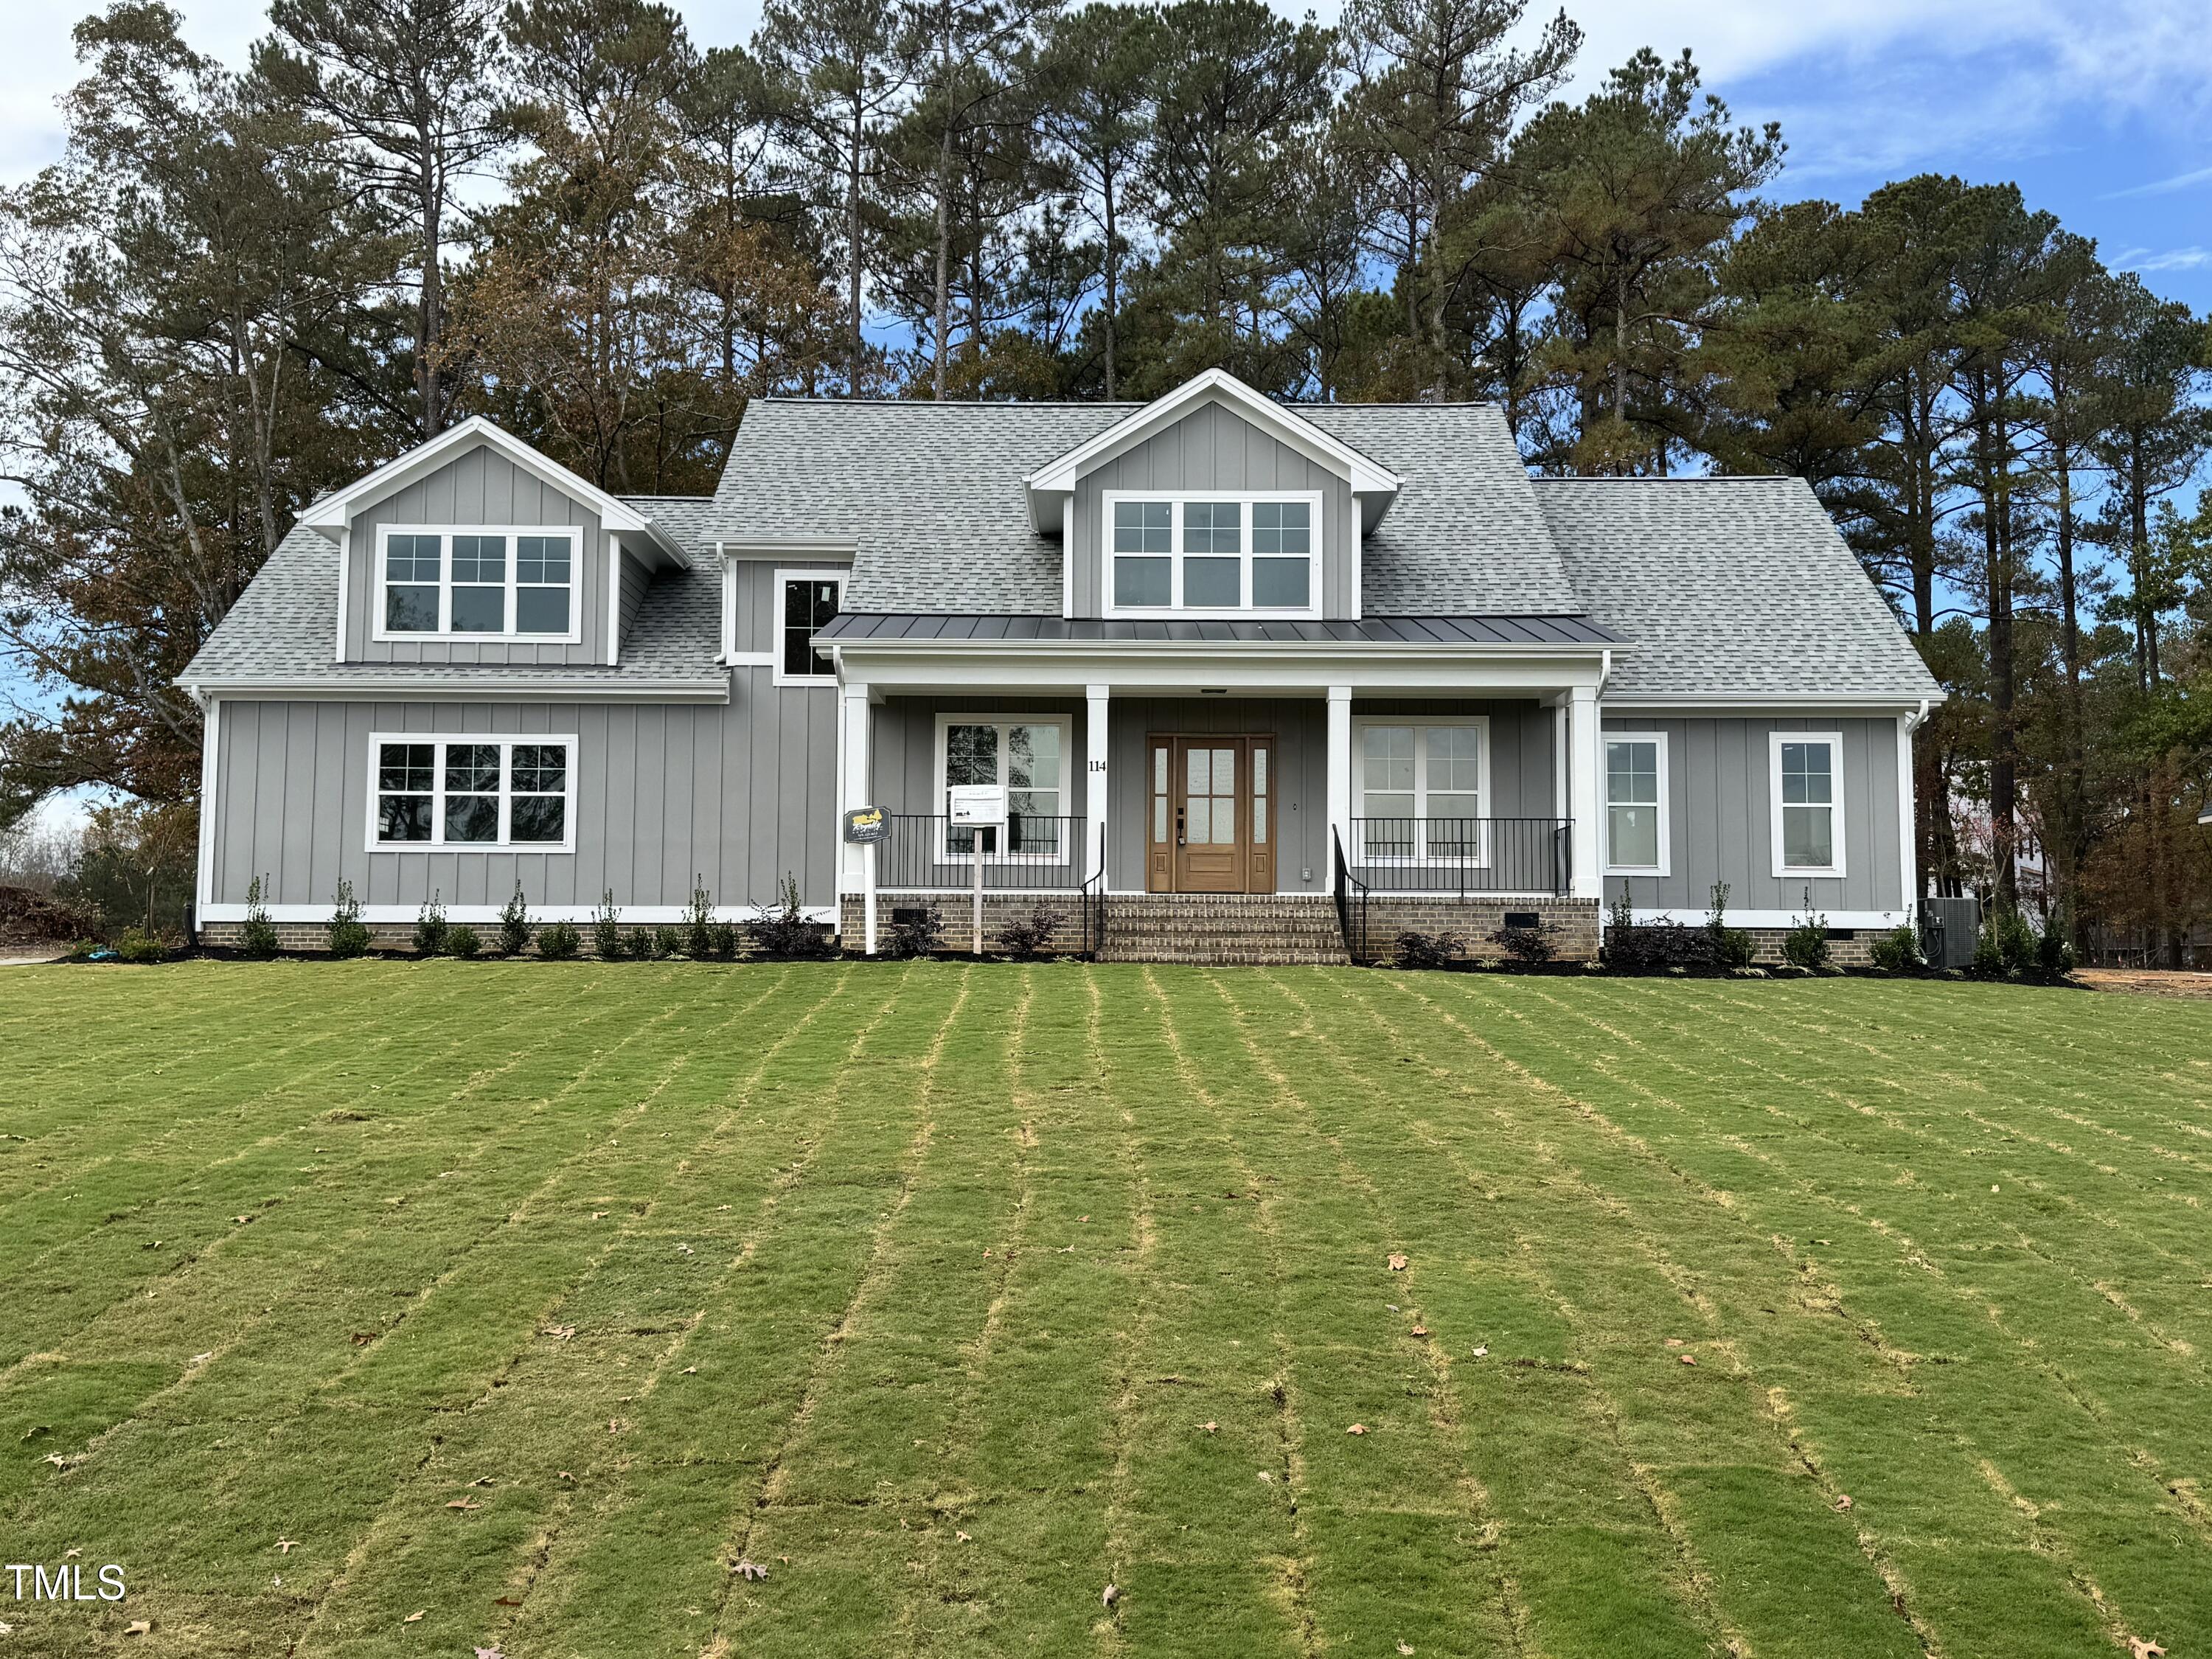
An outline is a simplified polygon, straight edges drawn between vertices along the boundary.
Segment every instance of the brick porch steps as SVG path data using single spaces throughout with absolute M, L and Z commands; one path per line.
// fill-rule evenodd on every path
M 1267 966 L 1349 964 L 1333 898 L 1325 895 L 1158 895 L 1112 896 L 1105 901 L 1105 926 L 1098 959 L 1107 961 Z

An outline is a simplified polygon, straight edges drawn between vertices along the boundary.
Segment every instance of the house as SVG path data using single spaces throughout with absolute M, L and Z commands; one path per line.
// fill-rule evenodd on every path
M 699 888 L 725 918 L 748 917 L 790 877 L 807 912 L 862 950 L 895 913 L 936 903 L 965 945 L 980 863 L 987 931 L 1040 903 L 1101 920 L 1105 955 L 1289 962 L 1374 953 L 1406 927 L 1483 940 L 1505 921 L 1551 927 L 1567 957 L 1595 951 L 1604 901 L 1625 891 L 1638 916 L 1703 920 L 1714 882 L 1729 884 L 1732 920 L 1773 943 L 1809 905 L 1843 938 L 1905 921 L 1916 897 L 1910 733 L 1940 692 L 1808 487 L 1797 479 L 1532 479 L 1497 408 L 1470 404 L 1285 406 L 1215 371 L 1148 404 L 756 400 L 712 498 L 613 497 L 483 420 L 468 421 L 311 506 L 182 678 L 207 710 L 198 920 L 209 942 L 234 939 L 256 877 L 278 927 L 310 943 L 345 879 L 373 927 L 401 937 L 434 894 L 454 920 L 489 921 L 519 884 L 536 918 L 586 920 L 609 894 L 626 924 L 678 921 Z M 946 822 L 951 790 L 999 789 L 1006 819 L 981 830 Z M 844 814 L 877 808 L 889 839 L 848 841 Z

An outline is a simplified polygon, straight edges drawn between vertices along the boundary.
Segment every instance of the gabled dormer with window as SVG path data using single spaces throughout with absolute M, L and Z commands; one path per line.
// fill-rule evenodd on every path
M 622 637 L 656 573 L 690 562 L 681 545 L 639 512 L 480 417 L 465 422 L 307 509 L 301 521 L 338 545 L 339 592 L 333 650 L 337 663 L 562 666 L 620 664 Z
M 1122 419 L 1030 475 L 1026 481 L 1034 526 L 1062 539 L 1063 615 L 1073 618 L 1357 619 L 1362 615 L 1361 542 L 1387 513 L 1401 484 L 1398 477 L 1292 410 L 1215 370 Z

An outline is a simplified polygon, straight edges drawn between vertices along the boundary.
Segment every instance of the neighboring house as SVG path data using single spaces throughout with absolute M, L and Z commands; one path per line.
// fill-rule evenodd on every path
M 991 927 L 1040 902 L 1104 921 L 1106 954 L 1284 960 L 1341 957 L 1340 911 L 1377 952 L 1406 926 L 1483 939 L 1508 916 L 1554 925 L 1569 956 L 1595 949 L 1600 902 L 1625 889 L 1638 916 L 1702 921 L 1713 883 L 1727 882 L 1735 922 L 1778 934 L 1810 902 L 1838 931 L 1896 926 L 1915 900 L 1910 732 L 1940 692 L 1805 483 L 1795 479 L 1531 479 L 1498 409 L 1484 405 L 1282 405 L 1215 371 L 1147 405 L 756 400 L 713 498 L 613 498 L 482 420 L 470 421 L 311 507 L 182 678 L 208 710 L 198 917 L 210 941 L 234 938 L 257 876 L 278 924 L 319 924 L 346 879 L 372 925 L 402 934 L 433 894 L 455 920 L 489 921 L 520 883 L 535 917 L 585 920 L 608 893 L 629 923 L 677 921 L 699 886 L 724 917 L 750 916 L 790 876 L 809 912 L 862 949 L 868 920 L 933 902 L 964 945 L 975 839 L 944 822 L 952 786 L 1001 785 L 1014 822 L 982 837 Z M 887 843 L 848 845 L 841 815 L 866 804 L 890 817 Z

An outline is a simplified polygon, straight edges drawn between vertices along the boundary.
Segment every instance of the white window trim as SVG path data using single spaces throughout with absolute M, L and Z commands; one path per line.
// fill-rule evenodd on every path
M 1058 726 L 1060 733 L 1061 781 L 1057 790 L 1062 810 L 1054 816 L 1064 822 L 1076 817 L 1073 805 L 1075 760 L 1072 750 L 1073 717 L 1064 713 L 988 712 L 939 713 L 935 720 L 933 773 L 933 790 L 929 812 L 932 817 L 944 817 L 947 787 L 948 731 L 951 725 L 989 725 L 1000 727 L 1000 775 L 1003 781 L 1006 769 L 1005 727 L 1013 725 Z M 994 861 L 1060 866 L 1080 863 L 1080 848 L 1073 845 L 1063 854 L 991 854 Z M 934 864 L 972 863 L 972 850 L 949 852 L 940 850 L 932 855 Z
M 1117 618 L 1260 618 L 1317 619 L 1322 616 L 1325 533 L 1323 492 L 1296 489 L 1255 490 L 1222 489 L 1129 490 L 1101 491 L 1099 549 L 1103 615 Z M 1241 503 L 1246 509 L 1240 517 L 1241 593 L 1252 593 L 1253 538 L 1249 507 L 1256 502 L 1304 502 L 1310 506 L 1310 602 L 1304 606 L 1187 607 L 1182 604 L 1184 503 L 1220 501 Z M 1115 603 L 1114 508 L 1122 501 L 1170 503 L 1170 605 L 1165 607 L 1123 607 Z
M 576 794 L 579 744 L 575 733 L 523 733 L 380 732 L 369 734 L 366 767 L 367 799 L 366 850 L 372 854 L 475 853 L 574 854 L 576 842 Z M 500 839 L 495 842 L 447 842 L 444 839 L 446 744 L 497 744 L 500 748 Z M 431 841 L 425 842 L 383 842 L 378 836 L 380 749 L 386 744 L 434 744 Z M 508 839 L 512 799 L 512 750 L 517 745 L 564 745 L 568 758 L 564 771 L 564 839 L 559 842 L 514 842 Z
M 793 675 L 784 669 L 786 588 L 788 581 L 829 582 L 837 586 L 839 613 L 843 611 L 845 592 L 850 573 L 849 567 L 830 568 L 778 568 L 774 574 L 772 590 L 771 648 L 769 653 L 774 685 L 794 687 L 824 687 L 836 684 L 836 673 Z M 738 660 L 732 629 L 732 662 Z
M 1671 793 L 1668 735 L 1665 732 L 1607 730 L 1601 732 L 1601 743 L 1641 742 L 1656 744 L 1657 755 L 1657 862 L 1650 866 L 1626 865 L 1613 860 L 1610 842 L 1610 823 L 1609 764 L 1601 764 L 1601 808 L 1606 846 L 1605 875 L 1613 876 L 1668 877 L 1671 872 Z
M 436 641 L 446 642 L 496 641 L 535 644 L 580 644 L 582 638 L 582 531 L 575 526 L 442 525 L 393 523 L 377 526 L 371 611 L 371 640 L 381 643 Z M 505 566 L 505 630 L 499 632 L 455 632 L 451 626 L 453 563 L 452 541 L 455 536 L 506 537 L 507 543 Z M 569 543 L 569 630 L 562 634 L 517 632 L 515 629 L 518 561 L 517 537 L 562 537 Z M 386 627 L 389 543 L 392 536 L 434 535 L 440 538 L 439 628 L 436 631 L 392 630 Z
M 1365 779 L 1364 734 L 1369 728 L 1412 726 L 1417 730 L 1443 726 L 1474 727 L 1480 732 L 1477 791 L 1482 821 L 1497 816 L 1492 811 L 1491 718 L 1487 715 L 1426 716 L 1409 714 L 1355 716 L 1352 722 L 1351 749 L 1352 817 L 1363 820 L 1373 816 L 1365 811 L 1368 789 Z M 1358 849 L 1358 862 L 1370 866 L 1488 867 L 1490 847 L 1487 833 L 1481 834 L 1475 859 L 1433 856 L 1426 850 L 1425 828 L 1420 829 L 1415 851 L 1409 854 L 1376 854 L 1363 847 Z M 1426 743 L 1417 740 L 1415 750 L 1415 819 L 1425 825 L 1427 817 Z
M 1839 732 L 1776 731 L 1769 732 L 1769 797 L 1771 841 L 1773 872 L 1776 878 L 1841 878 L 1846 875 L 1844 775 L 1843 755 L 1843 736 Z M 1789 866 L 1784 860 L 1782 746 L 1790 743 L 1825 743 L 1830 746 L 1830 757 L 1832 864 L 1821 866 Z

